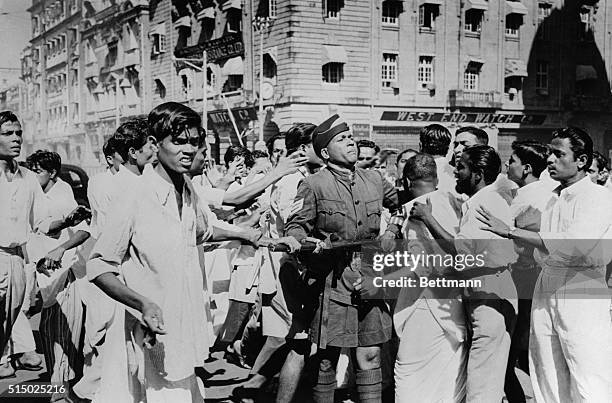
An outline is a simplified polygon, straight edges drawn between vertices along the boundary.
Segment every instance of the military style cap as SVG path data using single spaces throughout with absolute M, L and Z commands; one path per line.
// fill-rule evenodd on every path
M 313 134 L 313 147 L 316 154 L 318 156 L 321 158 L 321 150 L 326 147 L 333 138 L 337 135 L 341 133 L 349 130 L 348 125 L 344 122 L 340 123 L 333 127 L 334 122 L 339 118 L 338 114 L 335 114 L 329 118 L 318 126 L 315 130 Z

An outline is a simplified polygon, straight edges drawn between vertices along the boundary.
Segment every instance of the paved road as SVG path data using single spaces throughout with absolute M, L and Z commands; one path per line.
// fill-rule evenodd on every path
M 247 379 L 249 371 L 228 363 L 222 358 L 223 353 L 215 353 L 213 356 L 214 360 L 206 364 L 204 369 L 209 373 L 197 373 L 203 379 L 206 387 L 206 402 L 232 402 L 231 398 L 232 390 L 239 384 Z M 5 395 L 10 385 L 22 384 L 32 382 L 45 382 L 50 379 L 45 369 L 38 371 L 27 371 L 21 370 L 16 372 L 16 378 L 0 380 L 0 402 L 46 402 L 49 398 L 43 399 L 23 398 L 19 399 L 11 398 L 7 398 Z M 517 369 L 517 374 L 525 391 L 528 396 L 528 402 L 533 402 L 532 398 L 533 394 L 529 382 L 529 377 L 521 371 Z M 261 391 L 259 396 L 261 400 L 266 402 L 273 401 L 273 391 L 269 388 L 266 390 Z M 38 314 L 31 319 L 32 326 L 33 330 L 38 328 Z M 34 331 L 38 346 L 37 352 L 41 353 L 38 331 Z M 304 398 L 296 400 L 304 401 Z M 347 403 L 351 400 L 343 400 Z

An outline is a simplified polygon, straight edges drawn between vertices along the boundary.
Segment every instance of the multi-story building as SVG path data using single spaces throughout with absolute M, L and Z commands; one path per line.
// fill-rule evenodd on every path
M 33 0 L 29 10 L 32 20 L 32 37 L 29 48 L 24 55 L 24 76 L 33 108 L 31 113 L 33 129 L 32 135 L 36 146 L 44 146 L 58 152 L 65 161 L 80 160 L 84 149 L 85 138 L 79 115 L 80 106 L 79 85 L 79 42 L 80 0 Z
M 429 123 L 440 122 L 454 129 L 463 125 L 474 125 L 484 128 L 504 159 L 508 157 L 512 140 L 524 138 L 548 139 L 553 128 L 568 124 L 585 127 L 594 136 L 597 149 L 612 149 L 612 136 L 604 135 L 609 120 L 610 96 L 608 77 L 611 40 L 604 23 L 612 10 L 611 2 L 567 0 L 456 0 L 356 0 L 352 1 L 330 0 L 254 0 L 250 7 L 245 7 L 245 21 L 257 16 L 274 16 L 274 23 L 262 38 L 265 104 L 273 105 L 275 119 L 283 129 L 294 122 L 319 122 L 336 111 L 350 123 L 356 136 L 368 136 L 382 145 L 403 148 L 418 146 L 418 130 Z M 254 49 L 250 54 L 253 69 L 245 79 L 252 88 L 259 88 L 259 42 L 256 37 L 245 35 L 245 49 Z

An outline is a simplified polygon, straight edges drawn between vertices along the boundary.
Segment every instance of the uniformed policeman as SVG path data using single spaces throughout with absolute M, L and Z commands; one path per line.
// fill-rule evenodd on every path
M 354 286 L 357 280 L 368 275 L 361 265 L 357 253 L 332 249 L 310 257 L 303 256 L 303 261 L 308 268 L 308 287 L 312 294 L 310 340 L 318 346 L 316 358 L 319 363 L 317 385 L 313 388 L 314 400 L 318 402 L 333 402 L 336 379 L 335 370 L 340 351 L 342 347 L 356 348 L 356 379 L 359 401 L 373 402 L 381 399 L 381 384 L 380 346 L 391 338 L 392 321 L 388 310 L 383 300 L 367 300 L 360 297 Z M 313 139 L 315 153 L 326 163 L 326 168 L 304 179 L 300 183 L 292 211 L 297 212 L 290 217 L 284 233 L 302 243 L 306 238 L 331 239 L 346 241 L 370 240 L 379 237 L 382 206 L 399 213 L 398 195 L 393 186 L 383 178 L 379 171 L 356 168 L 357 148 L 347 124 L 343 122 L 335 123 L 339 115 L 334 115 L 316 128 Z M 400 215 L 393 215 L 383 238 L 394 239 L 399 232 L 403 221 Z

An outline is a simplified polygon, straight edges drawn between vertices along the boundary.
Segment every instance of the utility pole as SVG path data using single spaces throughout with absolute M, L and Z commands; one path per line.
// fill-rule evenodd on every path
M 259 78 L 259 139 L 255 146 L 255 150 L 259 147 L 265 148 L 264 135 L 264 124 L 265 118 L 263 106 L 263 90 L 262 92 L 263 84 L 263 58 L 264 52 L 263 47 L 264 31 L 267 31 L 273 23 L 273 17 L 258 17 L 253 18 L 253 26 L 256 31 L 259 31 Z

